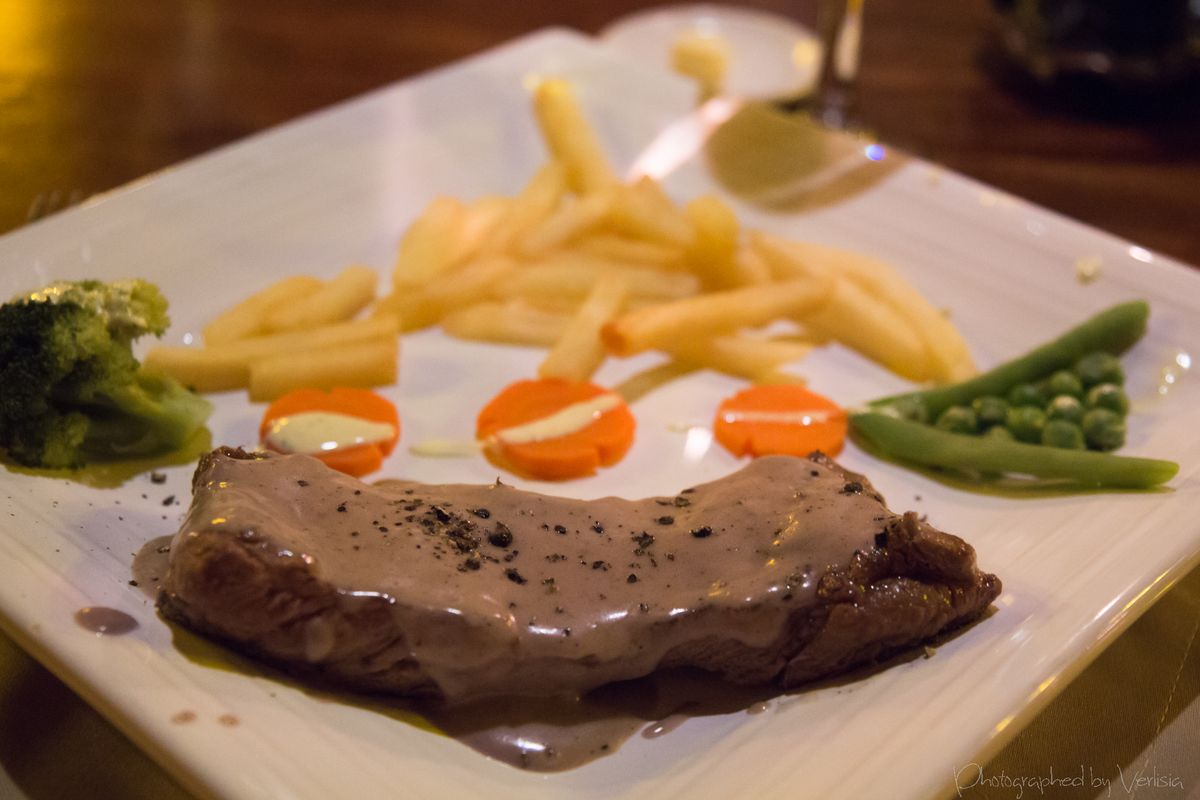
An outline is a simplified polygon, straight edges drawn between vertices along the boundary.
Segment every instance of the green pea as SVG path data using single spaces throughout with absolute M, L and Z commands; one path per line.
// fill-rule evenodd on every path
M 1047 422 L 1042 430 L 1041 437 L 1041 443 L 1046 446 L 1070 449 L 1085 449 L 1085 440 L 1084 433 L 1078 424 L 1062 419 L 1052 419 Z
M 1045 384 L 1045 394 L 1052 398 L 1063 395 L 1079 398 L 1083 396 L 1083 386 L 1079 377 L 1067 370 L 1060 370 L 1053 373 L 1047 380 Z
M 1021 405 L 1010 408 L 1006 417 L 1006 426 L 1016 439 L 1020 441 L 1036 443 L 1040 441 L 1042 429 L 1046 421 L 1046 416 L 1041 408 L 1030 405 Z
M 930 417 L 927 405 L 921 397 L 911 395 L 899 399 L 892 407 L 899 416 L 904 419 L 925 424 L 929 423 Z
M 1012 432 L 1006 427 L 1002 425 L 996 425 L 986 430 L 984 434 L 984 438 L 1000 439 L 1010 441 L 1015 440 Z
M 1102 351 L 1097 351 L 1085 355 L 1075 362 L 1074 371 L 1085 387 L 1089 387 L 1104 383 L 1123 385 L 1124 381 L 1124 373 L 1119 359 L 1108 352 Z
M 1092 387 L 1088 392 L 1086 398 L 1086 405 L 1090 408 L 1104 408 L 1112 411 L 1124 417 L 1128 412 L 1130 402 L 1122 387 L 1110 383 L 1103 383 Z
M 1009 407 L 1007 402 L 1002 398 L 992 395 L 985 395 L 972 400 L 972 409 L 975 413 L 980 427 L 985 429 L 1003 425 Z
M 1041 390 L 1036 385 L 1028 383 L 1015 385 L 1010 391 L 1008 395 L 1008 401 L 1011 406 L 1031 406 L 1042 407 L 1046 402 L 1046 398 Z
M 956 405 L 948 408 L 939 416 L 935 424 L 937 428 L 955 433 L 968 434 L 975 434 L 978 430 L 978 421 L 975 413 L 972 409 L 965 406 Z
M 1115 450 L 1124 444 L 1126 432 L 1125 421 L 1121 416 L 1111 410 L 1104 408 L 1093 408 L 1085 413 L 1082 422 L 1082 429 L 1088 444 L 1091 448 L 1104 451 Z
M 1080 425 L 1085 411 L 1083 404 L 1075 397 L 1068 395 L 1061 395 L 1054 398 L 1047 406 L 1045 410 L 1048 421 L 1057 420 L 1064 420 L 1075 425 Z

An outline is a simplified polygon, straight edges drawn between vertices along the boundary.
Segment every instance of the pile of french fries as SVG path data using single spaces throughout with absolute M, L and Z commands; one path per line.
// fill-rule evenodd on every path
M 143 360 L 144 368 L 170 374 L 198 392 L 247 389 L 252 401 L 269 401 L 297 388 L 331 388 L 335 386 L 374 386 L 395 383 L 398 374 L 399 326 L 390 317 L 355 319 L 375 298 L 378 273 L 369 267 L 350 266 L 328 282 L 309 276 L 294 276 L 283 279 L 233 306 L 203 328 L 204 347 L 158 346 L 151 349 Z
M 822 343 L 835 339 L 912 381 L 955 382 L 975 372 L 970 353 L 955 328 L 888 264 L 860 254 L 743 229 L 734 211 L 716 195 L 705 195 L 678 206 L 652 178 L 623 183 L 609 164 L 568 83 L 546 78 L 533 91 L 533 108 L 550 157 L 516 196 L 489 195 L 470 201 L 437 196 L 402 235 L 388 293 L 375 301 L 376 273 L 364 267 L 351 267 L 328 283 L 307 277 L 288 278 L 243 301 L 204 328 L 204 348 L 159 347 L 149 353 L 145 366 L 170 373 L 201 392 L 247 387 L 253 400 L 268 400 L 293 388 L 382 385 L 396 379 L 397 334 L 437 325 L 454 337 L 546 347 L 538 375 L 576 381 L 589 380 L 606 358 L 659 350 L 685 369 L 710 368 L 758 382 L 790 382 L 802 379 L 784 369 Z M 367 319 L 353 318 L 373 301 Z
M 804 357 L 816 344 L 835 339 L 912 381 L 954 381 L 974 373 L 971 357 L 957 330 L 888 264 L 855 253 L 744 230 L 732 209 L 715 194 L 677 206 L 652 178 L 625 184 L 617 178 L 566 81 L 547 78 L 534 89 L 533 108 L 551 158 L 515 197 L 487 196 L 469 203 L 450 197 L 436 198 L 404 234 L 392 275 L 393 291 L 374 306 L 375 318 L 394 318 L 405 332 L 436 324 L 456 337 L 545 346 L 551 349 L 538 371 L 542 377 L 587 380 L 608 355 L 625 356 L 654 349 L 690 366 L 711 368 L 760 382 L 797 380 L 782 368 Z M 760 329 L 781 321 L 792 323 L 783 334 L 776 323 L 769 335 Z

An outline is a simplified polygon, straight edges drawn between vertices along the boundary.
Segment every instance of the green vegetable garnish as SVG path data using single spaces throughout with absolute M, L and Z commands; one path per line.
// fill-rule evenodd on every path
M 1040 444 L 1051 447 L 1074 449 L 1085 449 L 1085 441 L 1083 432 L 1079 425 L 1063 419 L 1049 420 L 1042 429 Z
M 1104 383 L 1091 387 L 1086 397 L 1086 404 L 1088 408 L 1104 408 L 1123 416 L 1129 411 L 1129 400 L 1123 389 L 1119 386 L 1109 383 Z
M 1067 395 L 1062 395 L 1054 398 L 1047 406 L 1045 412 L 1047 421 L 1064 420 L 1077 426 L 1081 423 L 1085 410 L 1083 404 L 1073 396 Z
M 1046 414 L 1040 408 L 1029 405 L 1023 405 L 1010 408 L 1006 418 L 1006 426 L 1017 440 L 1027 442 L 1037 442 L 1041 440 L 1042 430 L 1046 423 Z
M 964 406 L 953 406 L 943 411 L 937 420 L 935 425 L 940 429 L 957 433 L 972 434 L 978 431 L 978 423 L 975 413 L 971 408 Z
M 950 405 L 969 405 L 974 398 L 986 395 L 1006 396 L 1011 388 L 1021 383 L 1034 383 L 1056 370 L 1070 367 L 1084 356 L 1097 351 L 1120 354 L 1136 343 L 1145 332 L 1149 311 L 1148 304 L 1143 301 L 1131 301 L 1113 307 L 1098 314 L 1055 339 L 1025 354 L 966 381 L 925 390 L 886 397 L 871 403 L 871 407 L 921 407 L 927 419 L 934 419 Z M 906 418 L 916 418 L 905 413 Z
M 1057 370 L 1047 379 L 1044 386 L 1046 395 L 1051 398 L 1062 396 L 1068 396 L 1079 398 L 1083 397 L 1083 386 L 1081 380 L 1072 372 L 1068 370 Z
M 1031 383 L 1023 383 L 1012 388 L 1007 395 L 1008 403 L 1013 407 L 1022 407 L 1029 406 L 1041 408 L 1046 402 L 1046 396 L 1042 389 Z
M 1169 461 L 1126 457 L 1083 449 L 1084 444 L 1109 451 L 1124 442 L 1125 426 L 1119 409 L 1129 405 L 1119 387 L 1100 388 L 1102 384 L 1124 381 L 1118 356 L 1145 334 L 1149 308 L 1144 301 L 1122 303 L 1098 314 L 1046 344 L 965 382 L 883 398 L 870 404 L 868 410 L 850 414 L 851 431 L 881 454 L 922 465 L 954 469 L 979 476 L 1010 473 L 1043 478 L 1057 478 L 1097 487 L 1147 488 L 1167 481 L 1177 473 L 1178 465 Z M 921 422 L 941 418 L 950 408 L 970 406 L 986 435 L 977 436 L 945 430 L 960 413 L 956 411 L 938 428 Z M 1089 387 L 1086 408 L 1077 398 Z M 1003 409 L 1004 425 L 994 423 Z
M 1024 474 L 1039 478 L 1064 479 L 1087 486 L 1142 489 L 1162 484 L 1178 474 L 1178 465 L 1168 461 L 1122 456 L 1085 450 L 1064 449 L 1011 441 L 992 435 L 977 437 L 951 433 L 873 410 L 852 415 L 853 430 L 873 449 L 890 457 L 924 466 L 957 469 L 971 474 L 1006 473 Z
M 990 428 L 985 432 L 984 436 L 994 438 L 1010 441 L 1015 441 L 1014 437 L 1010 430 L 1003 425 L 997 425 Z
M 1080 357 L 1074 366 L 1074 371 L 1085 387 L 1090 387 L 1098 384 L 1109 383 L 1120 385 L 1124 384 L 1124 373 L 1120 361 L 1112 353 L 1099 350 Z
M 1081 425 L 1083 433 L 1089 445 L 1098 450 L 1108 451 L 1117 449 L 1124 444 L 1126 431 L 1125 421 L 1122 417 L 1109 409 L 1101 408 L 1094 408 L 1085 413 Z
M 1009 407 L 1007 402 L 1002 398 L 994 396 L 984 396 L 973 399 L 971 406 L 976 415 L 980 427 L 985 429 L 1004 424 Z
M 157 455 L 182 446 L 204 425 L 212 406 L 168 376 L 143 372 L 131 349 L 134 340 L 146 334 L 162 335 L 168 325 L 166 300 L 155 286 L 140 279 L 107 283 L 97 281 L 59 282 L 0 306 L 0 446 L 12 460 L 26 466 L 50 468 L 76 467 L 93 460 Z

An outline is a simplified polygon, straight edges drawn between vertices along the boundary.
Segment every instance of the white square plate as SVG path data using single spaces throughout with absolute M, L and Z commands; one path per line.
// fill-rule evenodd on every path
M 168 493 L 187 501 L 190 467 L 173 468 L 162 487 L 141 476 L 114 490 L 0 471 L 0 621 L 9 632 L 198 793 L 227 798 L 434 797 L 926 797 L 952 786 L 953 772 L 992 753 L 1106 644 L 1192 564 L 1200 550 L 1197 493 L 1200 387 L 1173 359 L 1200 346 L 1200 276 L 1181 265 L 914 160 L 863 195 L 819 213 L 772 216 L 740 209 L 747 224 L 864 251 L 895 262 L 936 304 L 949 308 L 984 367 L 1020 352 L 1113 302 L 1143 296 L 1153 308 L 1149 335 L 1126 357 L 1135 409 L 1127 452 L 1178 460 L 1184 467 L 1170 491 L 1011 498 L 963 493 L 847 447 L 842 463 L 871 476 L 895 509 L 914 508 L 976 545 L 981 565 L 1006 583 L 993 616 L 941 647 L 932 658 L 907 662 L 851 684 L 801 692 L 772 703 L 768 712 L 695 718 L 667 737 L 633 739 L 612 756 L 565 774 L 533 775 L 493 762 L 453 741 L 352 702 L 333 702 L 256 671 L 221 670 L 187 658 L 141 592 L 129 586 L 131 556 L 145 541 L 174 531 L 180 509 L 161 505 Z M 174 304 L 170 342 L 183 341 L 219 309 L 281 275 L 302 272 L 329 275 L 352 261 L 388 268 L 401 230 L 434 195 L 516 191 L 544 158 L 521 79 L 535 72 L 569 76 L 617 165 L 626 166 L 662 126 L 690 109 L 692 88 L 665 74 L 636 67 L 579 35 L 552 31 L 358 99 L 164 172 L 0 239 L 0 292 L 4 297 L 57 278 L 144 276 L 158 283 Z M 461 343 L 431 332 L 405 338 L 401 384 L 388 390 L 402 410 L 406 442 L 468 435 L 476 410 L 504 384 L 532 373 L 538 354 L 520 349 Z M 677 423 L 707 424 L 718 400 L 739 386 L 735 380 L 700 372 L 638 401 L 639 439 L 625 462 L 593 479 L 548 489 L 588 496 L 661 494 L 730 472 L 738 463 L 715 447 L 699 459 L 685 459 Z M 817 388 L 850 405 L 901 388 L 902 383 L 846 351 L 818 351 L 802 367 Z M 422 460 L 399 451 L 385 473 L 426 480 L 491 481 L 495 471 L 481 460 Z M 252 444 L 261 409 L 235 393 L 219 397 L 211 428 L 218 443 Z M 141 623 L 130 636 L 96 638 L 72 622 L 74 611 L 89 604 L 122 608 Z M 672 177 L 667 187 L 679 199 L 713 188 L 704 171 L 692 164 Z M 607 364 L 597 380 L 613 383 L 651 360 Z M 1074 275 L 1080 257 L 1102 263 L 1099 279 L 1085 286 Z M 1174 368 L 1180 380 L 1159 392 L 1164 368 Z

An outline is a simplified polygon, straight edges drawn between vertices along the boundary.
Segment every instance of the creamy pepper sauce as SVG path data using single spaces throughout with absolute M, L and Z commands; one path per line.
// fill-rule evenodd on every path
M 662 497 L 584 501 L 525 492 L 506 485 L 434 485 L 388 480 L 372 486 L 331 471 L 308 456 L 271 456 L 260 461 L 218 457 L 172 548 L 172 564 L 202 531 L 226 531 L 288 560 L 299 559 L 316 578 L 338 588 L 338 602 L 350 610 L 358 603 L 385 599 L 408 649 L 399 656 L 417 662 L 446 697 L 447 707 L 431 713 L 440 725 L 482 751 L 529 769 L 563 769 L 604 754 L 646 723 L 646 715 L 597 715 L 577 699 L 598 686 L 652 675 L 672 648 L 712 636 L 765 648 L 784 634 L 790 613 L 811 601 L 824 570 L 874 546 L 874 535 L 891 515 L 877 498 L 862 498 L 863 487 L 837 471 L 799 457 L 763 457 L 732 476 Z M 532 727 L 515 736 L 511 725 L 493 725 L 478 710 L 508 703 L 527 708 L 531 696 L 555 697 L 538 712 L 543 719 L 585 716 L 593 722 L 529 726 L 556 732 L 550 759 L 513 744 L 540 741 Z M 335 635 L 316 618 L 305 632 L 304 659 L 318 668 L 329 659 Z

